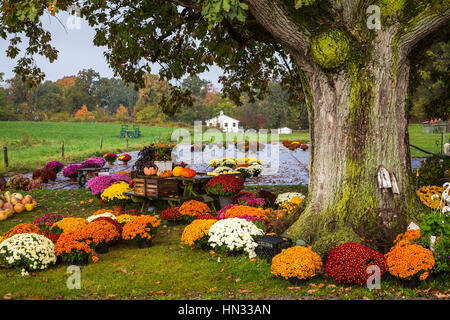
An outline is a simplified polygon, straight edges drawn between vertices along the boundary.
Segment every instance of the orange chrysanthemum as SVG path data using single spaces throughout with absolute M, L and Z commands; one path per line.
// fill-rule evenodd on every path
M 159 220 L 152 216 L 146 215 L 142 215 L 134 218 L 123 226 L 122 237 L 125 240 L 143 240 L 145 239 L 150 240 L 155 233 L 156 235 L 156 229 L 160 224 L 160 220 Z
M 236 205 L 238 206 L 234 206 L 227 210 L 225 214 L 225 218 L 232 218 L 246 216 L 253 216 L 261 218 L 265 220 L 267 220 L 267 212 L 269 211 L 259 207 L 253 207 L 242 205 Z
M 442 209 L 445 205 L 445 203 L 441 202 L 441 200 L 442 194 L 445 189 L 444 187 L 432 186 L 424 186 L 417 190 L 416 192 L 422 203 L 431 208 L 435 210 L 438 209 Z
M 11 229 L 3 235 L 3 240 L 5 240 L 17 234 L 28 233 L 34 233 L 38 234 L 43 235 L 43 233 L 40 228 L 34 225 L 34 224 L 23 223 L 18 225 L 17 225 Z
M 319 255 L 306 247 L 299 246 L 295 246 L 287 249 L 283 249 L 281 253 L 272 258 L 272 263 L 271 270 L 274 275 L 280 276 L 286 278 L 286 279 L 291 278 L 306 279 L 315 276 L 317 272 L 321 270 L 323 265 Z
M 90 245 L 93 244 L 95 245 L 107 243 L 118 240 L 120 236 L 119 232 L 118 232 L 116 227 L 112 224 L 104 220 L 96 220 L 86 225 L 80 232 L 80 238 Z
M 419 274 L 422 281 L 428 277 L 428 272 L 433 268 L 435 261 L 431 251 L 417 244 L 406 244 L 402 241 L 402 245 L 395 245 L 385 256 L 388 269 L 389 272 L 396 277 L 405 278 L 411 277 Z
M 201 214 L 207 214 L 211 212 L 210 208 L 204 203 L 199 201 L 193 200 L 185 202 L 180 206 L 179 210 L 180 214 L 186 216 L 195 217 Z
M 55 233 L 63 233 L 67 232 L 80 230 L 88 224 L 87 220 L 83 218 L 78 218 L 66 217 L 59 221 L 58 221 L 52 225 L 50 230 Z
M 203 239 L 208 234 L 210 227 L 218 221 L 215 219 L 203 219 L 201 220 L 194 220 L 190 225 L 186 226 L 182 234 L 181 242 L 190 246 L 195 245 L 199 241 Z

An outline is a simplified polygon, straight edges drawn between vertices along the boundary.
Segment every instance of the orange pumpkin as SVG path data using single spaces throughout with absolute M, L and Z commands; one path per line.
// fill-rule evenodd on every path
M 196 175 L 196 171 L 192 169 L 188 168 L 183 168 L 181 172 L 181 176 L 188 178 L 191 178 L 195 176 Z
M 157 168 L 153 167 L 144 167 L 144 174 L 147 176 L 156 175 L 157 173 Z
M 173 174 L 171 170 L 165 170 L 158 174 L 160 177 L 165 178 L 173 176 Z

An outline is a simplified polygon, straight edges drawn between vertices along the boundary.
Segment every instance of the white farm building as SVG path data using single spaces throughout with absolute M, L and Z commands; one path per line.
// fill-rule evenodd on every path
M 278 130 L 278 134 L 292 134 L 292 129 L 291 129 L 287 127 L 282 127 L 284 128 L 279 128 Z
M 234 119 L 226 115 L 225 116 L 222 110 L 219 115 L 211 119 L 205 121 L 207 127 L 215 127 L 217 126 L 225 132 L 238 132 L 239 126 L 239 120 Z

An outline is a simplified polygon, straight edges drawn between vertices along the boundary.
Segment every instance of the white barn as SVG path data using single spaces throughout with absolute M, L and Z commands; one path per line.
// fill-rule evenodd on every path
M 291 129 L 287 127 L 282 127 L 284 128 L 279 128 L 278 130 L 278 134 L 292 134 L 292 129 Z
M 219 116 L 217 116 L 211 119 L 204 121 L 206 122 L 206 126 L 211 127 L 219 126 L 224 132 L 238 132 L 239 126 L 239 120 L 234 119 L 224 114 L 221 110 Z

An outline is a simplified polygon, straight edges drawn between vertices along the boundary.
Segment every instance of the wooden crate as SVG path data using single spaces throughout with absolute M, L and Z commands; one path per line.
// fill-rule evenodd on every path
M 151 197 L 155 198 L 171 196 L 178 196 L 178 182 L 176 178 L 171 177 L 167 178 L 163 178 L 156 176 L 137 176 L 134 180 L 135 183 L 134 188 L 134 193 L 139 196 Z

